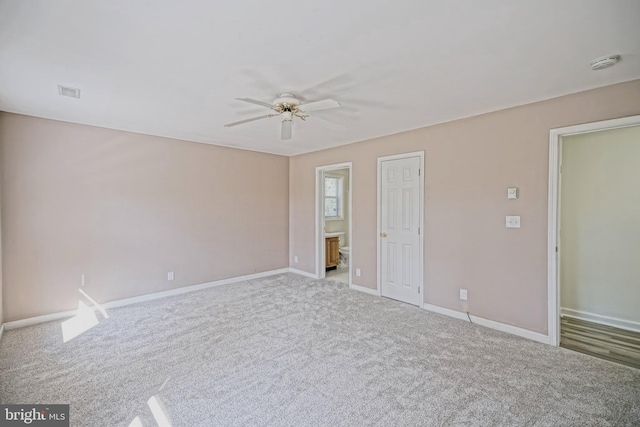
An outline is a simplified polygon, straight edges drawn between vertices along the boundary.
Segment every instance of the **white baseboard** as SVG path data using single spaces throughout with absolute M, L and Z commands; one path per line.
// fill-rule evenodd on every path
M 6 322 L 4 326 L 6 330 L 10 330 L 24 327 L 47 322 L 69 318 L 76 316 L 79 310 L 75 309 L 66 311 L 53 313 L 14 321 Z
M 280 274 L 286 273 L 290 270 L 287 268 L 283 268 L 281 269 L 273 270 L 264 272 L 241 276 L 219 280 L 196 285 L 178 288 L 166 291 L 149 294 L 131 298 L 109 302 L 102 305 L 105 308 L 114 308 L 171 296 L 173 296 L 200 290 L 218 286 L 240 282 Z
M 514 326 L 486 319 L 474 315 L 470 315 L 472 322 L 476 324 L 529 339 L 546 344 L 550 344 L 549 336 Z M 429 304 L 424 303 L 422 307 L 426 310 L 463 320 L 470 321 L 466 313 Z
M 380 295 L 377 289 L 374 289 L 357 285 L 353 284 L 352 284 L 348 286 L 350 287 L 349 288 L 357 291 L 376 296 L 380 296 Z
M 593 313 L 577 310 L 561 307 L 560 312 L 561 316 L 565 316 L 609 326 L 617 327 L 623 329 L 638 332 L 640 332 L 640 322 L 637 322 Z
M 293 268 L 289 268 L 288 270 L 291 274 L 292 273 L 300 275 L 314 279 L 319 279 L 317 275 L 304 271 Z
M 5 327 L 5 325 L 3 324 L 1 325 L 0 326 L 0 341 L 1 341 Z
M 150 294 L 119 300 L 117 300 L 101 304 L 102 308 L 108 309 L 125 306 L 138 303 L 191 292 L 218 286 L 250 280 L 289 272 L 289 268 L 283 268 L 279 269 L 258 273 L 219 280 L 196 285 L 188 286 Z M 73 317 L 77 314 L 77 310 L 69 310 L 67 311 L 54 313 L 4 323 L 3 327 L 9 330 L 51 321 Z
M 466 313 L 461 312 L 426 303 L 424 302 L 423 307 L 425 310 L 445 315 L 459 319 L 467 321 L 469 320 Z

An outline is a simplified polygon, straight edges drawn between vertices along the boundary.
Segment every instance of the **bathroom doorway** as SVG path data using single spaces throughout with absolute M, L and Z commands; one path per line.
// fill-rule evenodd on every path
M 324 166 L 316 168 L 316 272 L 317 278 L 325 278 L 343 283 L 350 286 L 352 281 L 352 165 L 350 162 L 340 164 Z

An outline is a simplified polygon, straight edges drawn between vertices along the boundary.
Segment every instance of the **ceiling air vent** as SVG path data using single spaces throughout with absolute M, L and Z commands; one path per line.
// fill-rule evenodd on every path
M 76 88 L 69 87 L 60 85 L 58 85 L 58 91 L 59 95 L 64 96 L 66 96 L 79 99 L 81 90 Z
M 612 66 L 618 63 L 620 59 L 620 55 L 612 55 L 598 58 L 591 63 L 592 70 L 599 70 L 607 68 Z

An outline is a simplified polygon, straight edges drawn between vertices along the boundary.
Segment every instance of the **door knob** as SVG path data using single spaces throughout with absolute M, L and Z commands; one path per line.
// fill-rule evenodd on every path
M 381 232 L 380 235 L 380 237 L 387 237 L 387 233 L 385 232 Z

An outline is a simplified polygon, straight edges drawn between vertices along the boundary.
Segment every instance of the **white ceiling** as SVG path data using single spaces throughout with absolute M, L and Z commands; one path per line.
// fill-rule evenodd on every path
M 624 81 L 640 78 L 640 0 L 483 0 L 411 0 L 309 1 L 255 0 L 217 1 L 205 0 L 0 0 L 0 110 L 167 137 L 287 155 L 309 152 Z M 270 102 L 280 91 L 292 91 L 309 102 L 331 97 L 342 104 L 341 109 L 321 111 L 316 115 L 349 126 L 347 131 L 336 131 L 312 122 L 295 122 L 291 141 L 279 141 L 279 119 L 273 118 L 230 128 L 222 127 L 226 123 L 268 113 L 264 108 L 234 100 L 242 96 Z M 615 68 L 592 72 L 589 63 L 598 56 L 620 53 L 623 59 Z M 81 100 L 57 95 L 58 83 L 82 89 Z

